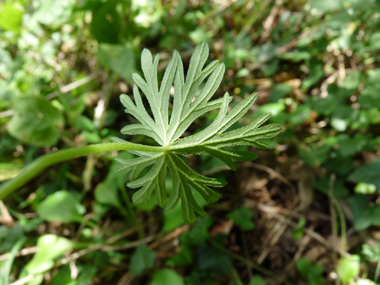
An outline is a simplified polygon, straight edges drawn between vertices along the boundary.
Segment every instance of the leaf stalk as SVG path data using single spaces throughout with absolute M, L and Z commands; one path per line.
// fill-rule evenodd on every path
M 135 151 L 158 152 L 163 152 L 167 151 L 167 148 L 130 143 L 104 143 L 102 144 L 97 144 L 74 148 L 61 150 L 53 152 L 43 155 L 25 167 L 23 171 L 19 175 L 12 179 L 2 183 L 0 186 L 0 200 L 2 200 L 24 185 L 51 165 L 92 154 L 113 151 L 130 150 Z

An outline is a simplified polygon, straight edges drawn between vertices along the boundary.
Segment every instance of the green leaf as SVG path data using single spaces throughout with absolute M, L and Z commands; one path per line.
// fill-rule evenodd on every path
M 374 262 L 379 262 L 380 260 L 380 243 L 376 243 L 376 245 L 374 249 L 369 245 L 367 244 L 363 244 L 362 247 L 362 253 L 369 261 Z
M 19 164 L 7 163 L 0 163 L 0 182 L 10 179 L 18 175 L 22 170 L 22 168 L 23 166 Z
M 188 285 L 196 285 L 200 284 L 205 285 L 214 285 L 215 282 L 214 282 L 208 278 L 207 277 L 209 273 L 207 272 L 202 271 L 198 270 L 193 270 L 190 274 L 185 277 L 185 283 Z
M 73 123 L 73 125 L 79 127 L 81 130 L 85 130 L 91 132 L 96 131 L 96 128 L 93 122 L 88 117 L 81 115 L 80 115 L 76 117 Z
M 116 184 L 113 175 L 109 175 L 104 182 L 99 183 L 96 187 L 94 192 L 95 198 L 98 202 L 103 204 L 110 205 L 115 206 L 113 207 L 120 208 L 121 206 L 120 199 L 117 185 Z
M 358 276 L 360 272 L 360 259 L 359 255 L 352 255 L 348 257 L 343 259 L 342 259 L 337 268 L 337 273 L 339 278 L 343 284 L 348 284 Z
M 118 13 L 116 9 L 117 1 L 110 0 L 105 2 L 101 5 L 94 8 L 92 12 L 91 32 L 94 37 L 99 43 L 103 43 L 116 44 L 119 42 L 119 37 L 121 29 L 121 21 Z
M 344 185 L 344 180 L 339 177 L 336 177 L 338 178 L 334 181 L 333 190 L 333 196 L 336 198 L 341 198 L 346 197 L 349 195 L 349 191 Z M 323 193 L 327 195 L 328 197 L 330 194 L 330 177 L 327 175 L 322 178 L 316 181 L 313 186 Z
M 23 98 L 16 101 L 14 107 L 15 113 L 10 122 L 8 128 L 8 132 L 17 139 L 22 142 L 38 146 L 51 146 L 57 143 L 59 136 L 59 132 L 58 128 L 63 124 L 63 118 L 58 109 L 45 100 L 40 98 Z
M 86 285 L 90 284 L 90 282 L 95 275 L 97 271 L 97 267 L 95 267 L 89 264 L 85 264 L 87 265 L 81 266 L 80 274 L 77 280 L 77 285 Z
M 312 0 L 311 3 L 311 7 L 322 12 L 328 12 L 336 10 L 344 9 L 343 2 L 344 1 L 338 0 L 333 0 L 329 1 L 325 0 Z
M 208 271 L 212 271 L 216 272 L 225 276 L 231 276 L 231 269 L 232 263 L 230 258 L 227 254 L 216 248 L 211 246 L 207 243 L 205 243 L 200 245 L 197 249 L 197 256 L 196 267 L 201 270 Z
M 266 114 L 270 113 L 271 115 L 270 121 L 277 122 L 281 121 L 285 122 L 287 119 L 287 114 L 285 114 L 286 110 L 286 106 L 283 101 L 280 101 L 276 103 L 270 103 L 263 105 L 258 108 L 256 112 L 251 114 L 251 117 L 257 119 L 257 118 Z
M 174 209 L 173 209 L 170 211 L 165 211 L 164 214 L 164 223 L 162 229 L 163 232 L 168 232 L 173 230 L 185 223 L 185 222 L 181 214 L 182 213 L 182 209 L 180 204 L 177 204 Z
M 30 20 L 30 25 L 33 26 L 35 22 L 38 22 L 56 27 L 60 26 L 69 20 L 72 15 L 73 1 L 62 1 L 48 0 L 44 0 L 36 11 L 32 15 L 31 22 Z
M 311 67 L 310 70 L 309 76 L 302 81 L 302 87 L 305 91 L 306 90 L 318 82 L 323 78 L 324 74 L 323 70 L 322 65 L 317 62 L 314 62 Z
M 379 95 L 379 87 L 378 83 L 376 84 L 371 84 L 365 87 L 361 93 L 358 102 L 361 106 L 365 108 L 369 108 L 373 107 L 380 108 L 380 104 L 378 99 Z
M 375 193 L 376 191 L 376 186 L 373 184 L 363 183 L 361 182 L 356 185 L 354 189 L 355 193 L 359 194 L 370 195 Z
M 295 240 L 300 240 L 303 236 L 303 231 L 304 227 L 306 224 L 306 219 L 302 218 L 300 218 L 296 226 L 292 231 L 292 236 L 293 236 Z
M 9 253 L 11 255 L 4 261 L 0 262 L 0 284 L 3 285 L 9 284 L 11 283 L 9 279 L 11 273 L 12 265 L 12 264 L 17 253 L 19 252 L 26 241 L 26 237 L 22 237 L 16 241 L 11 250 Z
M 345 134 L 339 135 L 339 146 L 338 151 L 342 156 L 346 157 L 351 156 L 363 150 L 368 143 L 368 142 L 371 138 L 370 136 L 366 136 L 362 134 L 358 133 L 360 134 L 357 134 L 352 138 Z
M 96 200 L 100 203 L 113 206 L 120 209 L 122 207 L 122 203 L 120 201 L 119 189 L 124 187 L 125 179 L 121 176 L 117 174 L 117 169 L 118 171 L 120 164 L 115 160 L 110 167 L 109 172 L 105 180 L 97 185 L 94 192 Z M 120 154 L 116 160 L 120 159 L 121 161 L 125 158 L 129 158 L 133 156 L 132 154 L 125 152 Z M 123 154 L 128 154 L 126 155 Z
M 311 54 L 310 52 L 302 51 L 295 50 L 295 51 L 288 52 L 284 54 L 281 54 L 280 57 L 281 59 L 290 60 L 294 62 L 298 62 L 302 60 L 307 60 L 311 58 Z
M 107 67 L 124 79 L 129 82 L 132 82 L 132 73 L 136 71 L 134 53 L 132 49 L 127 47 L 123 45 L 109 44 L 104 43 L 99 45 L 98 54 L 97 54 L 99 62 L 102 66 Z
M 376 159 L 372 161 L 363 166 L 356 169 L 348 178 L 348 180 L 356 182 L 361 182 L 375 185 L 376 189 L 380 189 L 380 159 Z
M 252 211 L 244 207 L 242 207 L 236 210 L 235 210 L 227 215 L 228 218 L 232 219 L 234 223 L 238 225 L 243 231 L 247 231 L 251 230 L 255 228 L 255 224 L 252 221 L 253 214 Z
M 358 280 L 355 284 L 356 285 L 376 285 L 376 283 L 368 279 L 362 279 Z
M 208 56 L 208 45 L 204 42 L 196 47 L 190 61 L 189 67 L 185 78 L 183 63 L 179 54 L 176 50 L 167 67 L 160 86 L 157 77 L 157 68 L 159 61 L 159 55 L 153 57 L 149 50 L 144 49 L 141 56 L 141 65 L 144 78 L 138 74 L 133 74 L 134 85 L 133 90 L 133 98 L 124 94 L 120 96 L 121 103 L 126 107 L 125 112 L 131 114 L 138 122 L 126 126 L 120 131 L 127 135 L 144 135 L 152 138 L 166 150 L 156 153 L 142 152 L 131 152 L 139 157 L 129 160 L 117 159 L 120 164 L 117 170 L 124 173 L 129 173 L 131 181 L 127 185 L 132 188 L 141 188 L 131 197 L 136 204 L 149 200 L 155 190 L 158 204 L 168 210 L 175 208 L 177 204 L 181 202 L 183 219 L 188 223 L 193 223 L 196 219 L 195 212 L 204 217 L 207 213 L 201 208 L 194 198 L 192 189 L 198 192 L 208 202 L 214 202 L 219 198 L 210 187 L 221 187 L 225 185 L 224 181 L 199 175 L 186 165 L 178 155 L 206 155 L 218 158 L 228 165 L 232 169 L 236 169 L 235 161 L 249 161 L 257 158 L 256 154 L 250 152 L 237 150 L 233 148 L 240 145 L 253 146 L 261 148 L 268 146 L 260 139 L 268 139 L 274 137 L 282 130 L 281 126 L 274 124 L 262 126 L 268 119 L 271 114 L 264 114 L 246 126 L 228 131 L 251 107 L 257 97 L 256 93 L 250 95 L 228 112 L 228 106 L 232 98 L 227 92 L 222 98 L 209 101 L 220 85 L 224 72 L 224 65 L 216 60 L 204 67 Z M 193 135 L 181 138 L 190 125 L 203 114 L 219 108 L 217 118 L 205 129 Z M 173 188 L 169 197 L 165 182 L 168 170 L 172 180 Z M 169 104 L 170 94 L 174 84 L 173 110 L 169 112 Z M 147 111 L 143 103 L 140 90 L 144 93 L 151 110 Z M 120 139 L 113 139 L 117 142 L 124 142 Z M 143 172 L 145 168 L 149 169 Z
M 36 218 L 28 219 L 24 217 L 18 220 L 19 225 L 22 227 L 24 232 L 30 232 L 34 230 L 44 222 L 39 218 Z
M 0 246 L 0 252 L 4 252 L 10 250 L 16 245 L 17 241 L 23 239 L 25 236 L 22 229 L 21 225 L 18 224 L 10 228 L 3 226 L 0 227 L 0 237 L 1 241 Z
M 202 244 L 209 239 L 210 236 L 208 228 L 213 224 L 211 217 L 207 216 L 205 217 L 201 217 L 197 219 L 197 221 L 192 228 L 183 234 L 181 235 L 180 239 L 181 243 L 189 245 L 197 245 Z
M 181 265 L 185 265 L 190 264 L 193 262 L 192 251 L 191 247 L 186 244 L 184 244 L 180 246 L 180 252 L 172 257 L 172 258 L 166 261 L 166 265 L 168 266 Z
M 136 276 L 143 272 L 145 269 L 149 269 L 153 268 L 155 260 L 156 255 L 154 251 L 150 250 L 147 245 L 143 244 L 141 244 L 136 248 L 131 257 L 130 266 L 130 270 L 131 274 Z
M 301 258 L 296 261 L 296 267 L 302 276 L 308 280 L 310 285 L 323 285 L 325 284 L 324 279 L 322 275 L 323 271 L 324 271 L 323 266 L 320 265 L 312 262 L 309 260 L 305 258 Z
M 318 114 L 329 115 L 336 109 L 339 103 L 339 101 L 330 94 L 325 98 L 316 98 L 314 97 L 310 98 L 310 104 L 313 110 L 314 111 Z
M 54 277 L 52 278 L 51 285 L 76 285 L 76 280 L 72 279 L 71 276 L 71 270 L 69 266 L 67 265 L 63 267 L 62 267 Z
M 29 274 L 37 274 L 42 273 L 52 268 L 54 264 L 54 259 L 61 255 L 67 251 L 73 248 L 73 242 L 65 238 L 61 237 L 51 234 L 40 236 L 37 242 L 37 246 L 38 250 L 32 259 L 23 269 L 21 276 L 23 277 Z
M 281 84 L 277 84 L 273 87 L 269 96 L 270 102 L 276 102 L 280 99 L 290 94 L 292 90 L 292 86 L 288 84 L 284 83 L 279 83 Z
M 352 121 L 354 121 L 355 112 L 352 109 L 352 108 L 346 105 L 342 105 L 344 106 L 340 106 L 333 111 L 331 118 L 331 123 L 332 127 L 338 131 L 342 132 L 346 130 Z
M 20 30 L 20 26 L 22 22 L 23 13 L 22 9 L 24 8 L 19 4 L 8 1 L 2 5 L 0 13 L 0 27 L 6 30 L 11 31 L 16 34 L 18 34 Z
M 342 87 L 348 89 L 356 90 L 359 86 L 361 82 L 362 78 L 361 74 L 359 71 L 355 71 L 348 74 L 347 74 L 342 83 Z
M 375 248 L 373 248 L 369 245 L 367 244 L 363 244 L 362 247 L 362 253 L 366 258 L 368 260 L 371 262 L 377 262 L 379 265 L 380 259 L 380 243 L 376 243 Z M 379 275 L 380 271 L 380 268 L 377 266 L 375 273 L 374 279 L 377 283 Z
M 249 285 L 264 285 L 266 284 L 264 280 L 261 276 L 257 275 L 255 275 L 250 281 Z
M 307 106 L 298 106 L 295 112 L 290 114 L 289 119 L 290 123 L 295 126 L 298 125 L 303 124 L 306 120 L 310 118 L 310 108 Z
M 69 192 L 65 190 L 62 190 L 50 195 L 41 203 L 37 206 L 36 211 L 42 219 L 47 221 L 62 222 L 81 222 L 83 218 L 80 212 L 80 205 L 75 197 Z
M 373 225 L 380 226 L 380 204 L 370 205 L 368 198 L 364 195 L 354 195 L 348 198 L 348 202 L 353 211 L 354 225 L 355 230 L 360 231 L 365 229 Z
M 181 276 L 173 270 L 169 269 L 163 269 L 155 272 L 153 278 L 152 282 L 149 284 L 154 285 L 163 285 L 172 284 L 179 285 L 183 285 L 185 284 Z

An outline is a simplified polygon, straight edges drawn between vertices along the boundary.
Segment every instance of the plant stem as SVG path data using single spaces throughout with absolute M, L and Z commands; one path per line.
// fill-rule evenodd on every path
M 380 261 L 378 261 L 376 268 L 374 280 L 376 284 L 377 283 L 379 275 L 380 269 Z
M 65 161 L 91 154 L 104 152 L 126 150 L 130 150 L 152 152 L 163 152 L 168 150 L 164 147 L 157 147 L 138 144 L 130 143 L 105 143 L 103 144 L 98 144 L 63 150 L 58 151 L 47 154 L 40 157 L 25 167 L 23 171 L 16 177 L 1 184 L 0 189 L 0 200 L 5 198 L 36 176 L 49 166 Z
M 235 280 L 235 284 L 239 285 L 243 285 L 243 282 L 242 282 L 238 273 L 236 269 L 234 268 L 236 267 L 231 266 L 231 271 L 233 276 Z
M 339 203 L 339 201 L 335 198 L 334 197 L 333 202 L 335 206 L 336 212 L 340 221 L 341 237 L 341 247 L 342 251 L 345 251 L 346 249 L 347 237 L 346 238 L 347 234 L 346 225 L 344 213 L 342 208 Z
M 124 185 L 120 185 L 121 193 L 122 195 L 129 212 L 130 216 L 138 234 L 139 238 L 140 239 L 144 238 L 144 234 L 142 230 L 141 226 L 137 218 L 136 212 L 135 211 L 134 206 L 131 201 L 127 193 L 127 190 L 125 186 Z
M 328 193 L 329 199 L 329 206 L 331 222 L 332 240 L 332 246 L 335 247 L 337 246 L 337 242 L 338 236 L 337 229 L 336 210 L 335 210 L 333 201 L 334 197 L 334 185 L 335 179 L 336 177 L 334 173 L 330 175 L 329 194 Z M 337 253 L 334 251 L 331 252 L 332 256 L 332 259 L 334 266 L 337 266 Z M 339 279 L 336 279 L 335 284 L 339 285 L 340 283 Z

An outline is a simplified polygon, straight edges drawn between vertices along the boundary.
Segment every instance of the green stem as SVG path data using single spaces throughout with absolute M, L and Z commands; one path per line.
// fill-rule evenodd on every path
M 127 195 L 127 190 L 125 186 L 124 185 L 120 185 L 121 193 L 126 204 L 129 212 L 130 218 L 131 218 L 134 225 L 138 234 L 139 238 L 140 239 L 144 238 L 144 234 L 142 230 L 141 226 L 137 218 L 136 212 L 135 211 L 134 206 L 131 201 L 128 194 Z
M 49 166 L 65 161 L 91 154 L 104 152 L 126 150 L 153 152 L 163 152 L 168 150 L 164 147 L 157 147 L 138 144 L 130 143 L 105 143 L 103 144 L 98 144 L 75 148 L 62 150 L 43 155 L 25 167 L 23 171 L 16 177 L 1 184 L 0 189 L 0 200 L 5 198 L 36 176 Z
M 345 216 L 342 208 L 339 203 L 337 199 L 333 198 L 333 202 L 335 206 L 336 211 L 338 215 L 339 220 L 340 220 L 341 238 L 341 247 L 343 253 L 346 249 L 347 237 L 346 223 L 345 220 Z
M 380 261 L 378 261 L 375 273 L 375 277 L 374 280 L 377 285 L 377 283 L 380 271 Z
M 238 273 L 236 269 L 234 268 L 236 267 L 231 266 L 231 271 L 233 276 L 235 280 L 235 284 L 239 285 L 243 285 L 243 282 L 242 282 Z

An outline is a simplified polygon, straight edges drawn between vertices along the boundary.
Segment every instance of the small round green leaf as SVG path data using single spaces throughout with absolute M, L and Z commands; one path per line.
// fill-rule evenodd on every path
M 251 230 L 255 228 L 255 225 L 252 220 L 253 215 L 252 211 L 247 208 L 243 207 L 240 208 L 227 215 L 229 217 L 228 218 L 232 219 L 234 223 L 240 227 L 243 231 L 246 231 Z
M 352 255 L 348 257 L 343 259 L 338 265 L 337 269 L 337 273 L 339 278 L 343 284 L 348 284 L 358 276 L 360 272 L 360 259 L 359 255 Z
M 69 192 L 65 190 L 62 190 L 48 196 L 43 202 L 38 205 L 36 210 L 40 217 L 46 221 L 65 222 L 82 222 L 82 215 L 80 214 L 80 210 L 81 206 L 78 202 L 76 198 Z
M 16 101 L 14 107 L 15 113 L 10 122 L 8 128 L 8 132 L 14 137 L 20 141 L 29 144 L 37 146 L 52 146 L 59 140 L 59 133 L 58 129 L 63 123 L 63 117 L 59 110 L 45 100 L 40 98 L 23 98 Z
M 142 244 L 138 246 L 134 252 L 131 257 L 130 266 L 130 270 L 131 274 L 136 276 L 138 275 L 146 269 L 150 269 L 153 268 L 155 260 L 156 255 L 154 251 L 150 250 L 147 245 L 143 244 Z
M 182 277 L 173 270 L 169 269 L 162 269 L 164 270 L 159 270 L 155 272 L 151 285 L 165 285 L 169 284 L 182 285 L 184 284 Z

